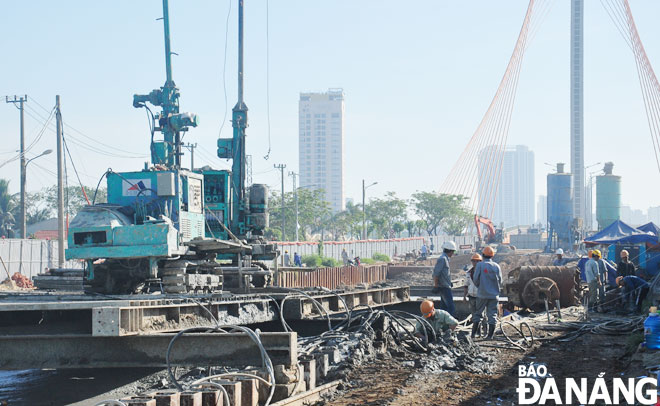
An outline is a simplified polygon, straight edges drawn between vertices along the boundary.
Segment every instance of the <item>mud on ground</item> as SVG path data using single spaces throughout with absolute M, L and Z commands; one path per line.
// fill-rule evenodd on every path
M 544 363 L 557 381 L 560 391 L 564 390 L 562 383 L 565 378 L 588 378 L 591 382 L 603 372 L 607 381 L 614 377 L 633 378 L 646 375 L 639 361 L 633 361 L 630 335 L 612 336 L 587 334 L 571 342 L 545 341 L 524 352 L 512 349 L 484 348 L 494 359 L 492 373 L 460 370 L 435 372 L 425 371 L 416 365 L 407 365 L 395 360 L 381 360 L 355 369 L 347 376 L 347 382 L 332 398 L 318 404 L 318 406 L 385 405 L 407 405 L 414 406 L 431 405 L 454 406 L 499 405 L 504 406 L 517 405 L 518 364 Z

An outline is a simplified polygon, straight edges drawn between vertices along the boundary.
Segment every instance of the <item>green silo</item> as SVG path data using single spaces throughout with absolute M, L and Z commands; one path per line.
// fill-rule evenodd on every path
M 613 162 L 607 162 L 603 168 L 604 175 L 597 176 L 596 181 L 597 194 L 596 199 L 596 214 L 599 231 L 620 218 L 621 208 L 621 177 L 612 174 L 613 166 Z

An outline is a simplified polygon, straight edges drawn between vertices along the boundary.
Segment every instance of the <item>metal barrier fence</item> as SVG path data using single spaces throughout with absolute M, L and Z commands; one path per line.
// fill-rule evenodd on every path
M 58 242 L 54 240 L 24 239 L 0 239 L 0 255 L 12 276 L 16 271 L 30 278 L 39 273 L 43 272 L 45 268 L 54 268 L 58 266 Z M 71 268 L 82 268 L 82 264 L 76 261 L 67 261 L 64 267 Z M 4 269 L 0 269 L 0 280 L 4 279 L 5 275 Z
M 342 251 L 345 249 L 350 259 L 358 256 L 362 258 L 371 258 L 374 253 L 385 254 L 391 258 L 415 250 L 419 251 L 425 241 L 428 247 L 433 243 L 435 252 L 440 252 L 442 243 L 446 241 L 453 240 L 458 246 L 471 247 L 466 250 L 471 250 L 474 245 L 475 240 L 473 236 L 435 236 L 431 237 L 396 238 L 392 239 L 372 240 L 338 241 L 324 241 L 322 245 L 323 247 L 323 256 L 333 258 L 340 261 L 342 260 Z M 319 254 L 319 242 L 305 242 L 276 242 L 282 252 L 287 251 L 293 261 L 293 254 L 297 252 L 300 256 Z
M 387 280 L 388 265 L 382 264 L 381 265 L 365 266 L 353 266 L 322 268 L 313 270 L 299 269 L 278 270 L 276 277 L 276 285 L 280 287 L 291 288 L 316 287 L 321 286 L 330 289 L 334 289 L 340 286 L 354 286 L 362 283 L 369 284 Z

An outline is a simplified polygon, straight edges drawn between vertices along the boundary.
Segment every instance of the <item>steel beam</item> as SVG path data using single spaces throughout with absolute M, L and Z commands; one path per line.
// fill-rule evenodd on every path
M 52 334 L 48 329 L 57 328 L 58 333 L 65 334 L 89 333 L 95 336 L 116 336 L 146 334 L 179 330 L 184 327 L 207 326 L 212 322 L 210 314 L 221 324 L 249 324 L 273 321 L 279 317 L 274 305 L 269 298 L 250 296 L 234 296 L 228 299 L 218 298 L 197 298 L 194 302 L 186 299 L 156 299 L 149 297 L 133 300 L 71 300 L 74 296 L 64 296 L 67 300 L 58 301 L 51 297 L 46 297 L 41 300 L 36 296 L 24 301 L 0 302 L 0 332 L 3 327 L 11 327 L 12 334 Z M 16 319 L 29 321 L 22 325 L 15 323 Z M 44 320 L 37 325 L 30 324 L 35 320 Z M 56 324 L 66 321 L 59 329 Z M 25 317 L 16 317 L 21 313 Z
M 174 334 L 149 335 L 116 337 L 91 337 L 87 335 L 15 336 L 0 336 L 0 370 L 17 370 L 51 368 L 61 369 L 70 368 L 87 368 L 166 367 L 166 351 Z M 174 344 L 171 351 L 171 365 L 202 366 L 212 365 L 234 367 L 261 366 L 262 361 L 258 347 L 246 334 L 240 333 L 223 334 L 219 333 L 203 333 L 199 334 L 183 334 Z M 290 366 L 295 365 L 297 358 L 297 333 L 261 333 L 260 338 L 273 363 Z

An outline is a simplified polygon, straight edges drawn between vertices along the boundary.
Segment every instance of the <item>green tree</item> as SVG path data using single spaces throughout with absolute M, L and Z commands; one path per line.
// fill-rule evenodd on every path
M 16 218 L 18 215 L 18 209 L 16 201 L 16 196 L 9 193 L 9 181 L 5 179 L 0 179 L 0 236 L 10 238 L 14 237 L 14 231 L 13 229 L 16 223 Z
M 423 231 L 427 230 L 428 228 L 428 224 L 426 220 L 423 220 L 419 219 L 414 222 L 414 235 L 418 236 L 422 236 Z
M 68 201 L 67 210 L 70 218 L 73 218 L 82 207 L 88 204 L 87 201 L 88 198 L 91 204 L 94 198 L 95 190 L 96 189 L 84 186 L 85 194 L 83 192 L 80 186 L 69 186 L 64 189 L 65 206 Z M 58 201 L 57 194 L 57 186 L 51 186 L 43 189 L 39 192 L 31 195 L 35 198 L 31 204 L 37 208 L 31 209 L 27 209 L 28 213 L 32 210 L 38 211 L 45 208 L 53 217 L 57 212 Z M 107 202 L 107 192 L 106 188 L 99 188 L 96 198 L 96 203 L 102 203 Z M 84 197 L 86 193 L 87 198 Z
M 373 226 L 374 230 L 378 233 L 379 237 L 389 238 L 393 228 L 394 224 L 405 221 L 406 217 L 407 206 L 406 201 L 397 197 L 395 192 L 390 191 L 386 193 L 385 198 L 375 198 L 370 200 L 366 207 L 366 212 L 368 220 Z
M 321 231 L 331 213 L 330 204 L 324 200 L 326 194 L 321 190 L 312 190 L 301 188 L 298 191 L 298 212 L 299 236 L 301 240 L 310 240 L 312 235 Z M 285 240 L 291 241 L 295 240 L 295 204 L 293 192 L 286 192 L 284 196 L 284 210 L 281 209 L 282 205 L 281 196 L 277 191 L 273 191 L 269 199 L 270 228 L 277 229 L 281 229 L 281 223 L 282 215 L 284 215 L 286 231 Z
M 426 230 L 429 235 L 437 235 L 437 231 L 440 227 L 446 232 L 453 231 L 464 228 L 463 223 L 465 214 L 467 211 L 464 206 L 467 198 L 461 195 L 444 194 L 436 192 L 432 192 L 418 191 L 412 195 L 411 203 L 417 216 L 426 222 Z
M 399 238 L 401 237 L 401 233 L 406 229 L 406 227 L 403 222 L 397 222 L 393 224 L 392 229 L 396 234 L 397 238 Z
M 463 234 L 473 218 L 473 214 L 465 207 L 465 203 L 454 207 L 443 221 L 441 227 L 447 234 L 452 235 L 459 235 Z

